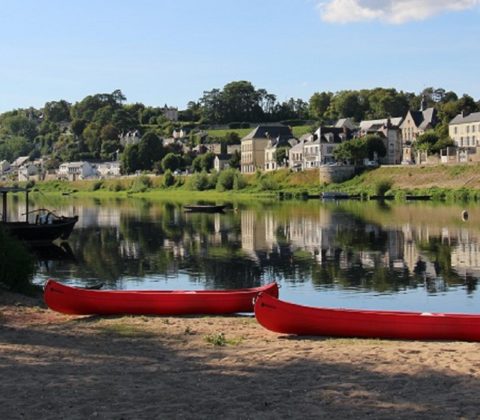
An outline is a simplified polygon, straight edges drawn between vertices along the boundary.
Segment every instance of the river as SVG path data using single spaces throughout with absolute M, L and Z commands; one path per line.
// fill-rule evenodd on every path
M 406 203 L 363 201 L 335 201 L 323 202 L 318 200 L 273 202 L 256 200 L 248 203 L 228 202 L 229 208 L 221 214 L 185 213 L 180 202 L 132 198 L 118 199 L 83 199 L 72 197 L 63 197 L 55 200 L 44 198 L 33 199 L 33 205 L 53 207 L 60 214 L 79 216 L 79 220 L 69 240 L 39 251 L 35 283 L 40 284 L 50 277 L 69 284 L 84 286 L 103 282 L 106 289 L 212 289 L 250 287 L 276 280 L 281 285 L 280 298 L 305 305 L 351 308 L 478 313 L 480 309 L 478 282 L 480 274 L 480 207 L 476 204 L 451 204 L 423 202 Z M 22 214 L 22 202 L 13 204 L 13 213 Z M 468 221 L 461 217 L 464 210 L 468 210 Z

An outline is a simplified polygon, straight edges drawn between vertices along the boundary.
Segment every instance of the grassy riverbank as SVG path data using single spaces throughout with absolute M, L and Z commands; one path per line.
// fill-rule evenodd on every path
M 225 191 L 218 190 L 217 174 L 208 175 L 208 184 L 198 191 L 192 183 L 192 176 L 179 176 L 175 177 L 173 186 L 165 187 L 164 176 L 133 176 L 117 179 L 78 181 L 71 182 L 63 181 L 38 182 L 33 186 L 43 193 L 68 195 L 111 196 L 134 195 L 147 196 L 168 195 L 176 198 L 217 200 L 232 196 L 238 199 L 250 199 L 254 196 L 276 197 L 279 192 L 289 193 L 291 197 L 301 197 L 307 194 L 317 194 L 323 191 L 340 191 L 367 196 L 377 194 L 383 189 L 384 193 L 393 195 L 400 199 L 407 194 L 421 195 L 428 194 L 434 199 L 454 199 L 477 200 L 480 196 L 480 164 L 464 164 L 462 165 L 412 166 L 387 166 L 365 171 L 361 174 L 343 183 L 324 185 L 319 183 L 319 175 L 317 170 L 294 172 L 287 170 L 245 176 L 241 176 L 243 185 L 239 188 Z

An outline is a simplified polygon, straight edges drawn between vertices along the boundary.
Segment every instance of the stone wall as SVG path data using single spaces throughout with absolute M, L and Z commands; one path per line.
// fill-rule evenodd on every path
M 320 184 L 339 183 L 347 180 L 351 178 L 355 175 L 355 166 L 351 165 L 333 165 L 331 166 L 321 166 L 319 170 L 319 174 Z

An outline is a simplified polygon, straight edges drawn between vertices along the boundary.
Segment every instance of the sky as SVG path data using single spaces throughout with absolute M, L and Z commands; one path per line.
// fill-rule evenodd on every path
M 167 105 L 185 109 L 189 101 L 198 101 L 206 91 L 223 88 L 228 82 L 244 80 L 275 95 L 280 102 L 295 97 L 308 101 L 314 92 L 382 87 L 417 93 L 428 87 L 442 88 L 480 100 L 480 0 L 134 0 L 0 0 L 0 113 L 19 108 L 42 108 L 47 101 L 65 100 L 74 103 L 89 95 L 121 90 L 129 103 L 140 102 L 149 106 Z

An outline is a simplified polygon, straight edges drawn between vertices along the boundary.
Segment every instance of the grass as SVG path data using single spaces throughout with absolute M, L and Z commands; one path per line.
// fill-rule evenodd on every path
M 102 333 L 127 338 L 147 338 L 153 336 L 154 334 L 138 326 L 123 322 L 115 322 L 117 323 L 102 325 L 97 327 Z
M 226 338 L 225 333 L 221 332 L 219 333 L 213 333 L 206 336 L 205 335 L 205 340 L 206 342 L 215 346 L 237 345 L 242 341 L 242 338 L 228 339 Z

